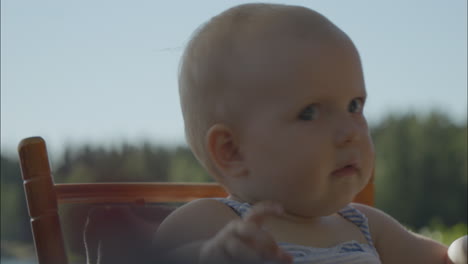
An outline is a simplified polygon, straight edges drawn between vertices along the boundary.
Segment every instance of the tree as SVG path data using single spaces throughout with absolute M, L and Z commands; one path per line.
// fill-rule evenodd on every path
M 428 224 L 434 218 L 439 218 L 444 224 L 449 225 L 467 221 L 467 148 L 467 133 L 466 122 L 463 126 L 455 124 L 446 115 L 434 112 L 424 118 L 411 113 L 400 117 L 391 116 L 372 129 L 372 133 L 376 148 L 376 166 L 377 206 L 392 215 L 405 224 L 418 228 Z

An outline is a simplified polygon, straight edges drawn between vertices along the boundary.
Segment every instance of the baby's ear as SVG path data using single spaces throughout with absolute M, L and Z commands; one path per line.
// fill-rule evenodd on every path
M 211 159 L 213 162 L 217 170 L 225 177 L 235 177 L 244 176 L 246 172 L 242 156 L 239 150 L 239 145 L 234 132 L 228 126 L 221 124 L 215 124 L 208 130 L 207 137 L 207 149 Z

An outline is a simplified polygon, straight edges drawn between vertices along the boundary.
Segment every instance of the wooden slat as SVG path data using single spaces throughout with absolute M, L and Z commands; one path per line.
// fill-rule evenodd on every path
M 58 211 L 57 200 L 49 163 L 45 142 L 41 137 L 33 137 L 22 140 L 18 147 L 21 168 L 24 185 L 25 193 L 28 205 L 28 209 L 31 220 L 31 224 L 38 261 L 41 264 L 66 264 L 67 260 Z
M 177 202 L 188 202 L 197 198 L 224 197 L 228 195 L 222 186 L 216 183 L 172 183 L 162 182 L 140 183 L 92 183 L 70 184 L 55 184 L 55 192 L 57 196 L 59 204 L 82 203 L 82 204 L 93 203 L 154 203 Z M 354 201 L 372 206 L 374 205 L 374 184 L 372 180 L 356 197 Z
M 227 194 L 223 187 L 215 183 L 181 183 L 153 182 L 151 183 L 93 183 L 71 184 L 55 184 L 55 190 L 60 204 L 73 203 L 121 203 L 134 202 L 141 203 L 174 202 L 187 202 L 198 198 L 215 197 L 226 197 Z

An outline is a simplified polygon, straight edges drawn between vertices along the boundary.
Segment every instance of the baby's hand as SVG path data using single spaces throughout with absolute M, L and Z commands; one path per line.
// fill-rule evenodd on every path
M 215 237 L 205 242 L 201 248 L 200 257 L 200 263 L 207 264 L 215 263 L 226 264 L 263 263 L 268 260 L 274 263 L 281 263 L 288 264 L 292 263 L 292 257 L 281 249 L 268 231 L 262 228 L 263 223 L 268 216 L 275 215 L 281 215 L 283 211 L 281 207 L 272 203 L 267 202 L 263 202 L 254 206 L 249 213 L 244 219 L 235 220 L 226 225 Z
M 467 244 L 468 236 L 464 236 L 454 241 L 450 246 L 448 250 L 448 256 L 451 261 L 456 264 L 463 264 L 467 263 L 467 257 L 468 253 Z

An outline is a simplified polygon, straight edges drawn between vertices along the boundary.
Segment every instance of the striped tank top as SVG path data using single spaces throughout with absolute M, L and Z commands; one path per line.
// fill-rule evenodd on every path
M 343 263 L 350 264 L 380 264 L 381 262 L 378 254 L 375 248 L 369 229 L 367 217 L 361 212 L 349 204 L 338 212 L 339 215 L 356 225 L 361 231 L 367 241 L 367 244 L 362 244 L 356 241 L 347 241 L 330 248 L 316 248 L 281 242 L 277 244 L 294 258 L 294 264 L 339 264 Z M 244 217 L 245 215 L 251 207 L 251 205 L 247 203 L 242 203 L 224 198 L 214 198 L 217 200 L 225 204 L 234 210 L 240 217 Z

